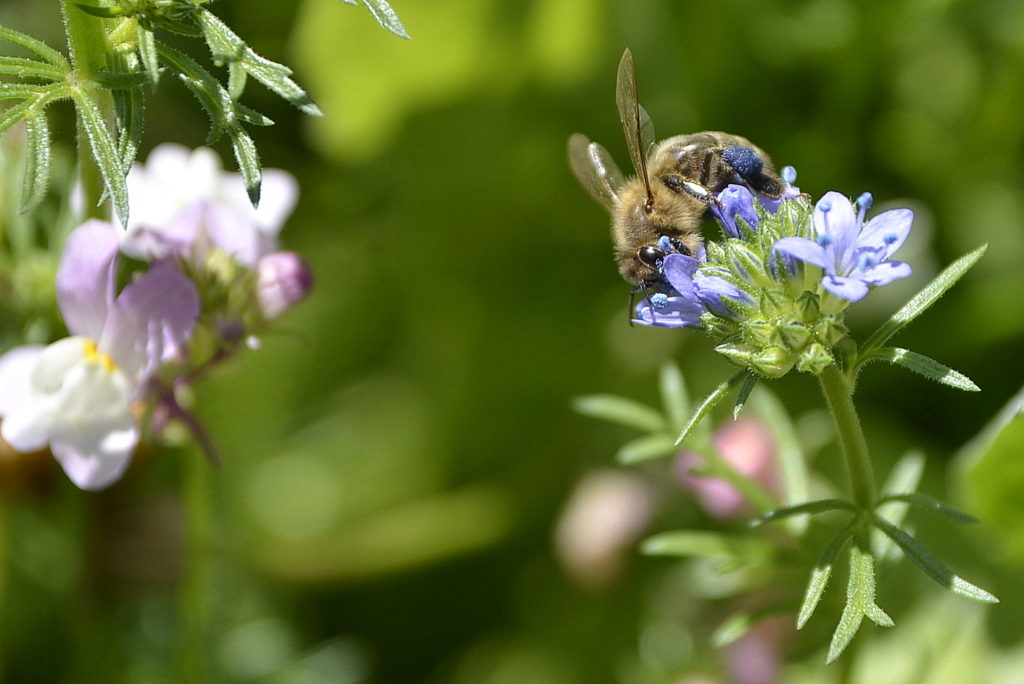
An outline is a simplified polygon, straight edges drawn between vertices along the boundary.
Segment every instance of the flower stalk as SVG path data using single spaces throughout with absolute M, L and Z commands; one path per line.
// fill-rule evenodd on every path
M 864 510 L 869 510 L 874 507 L 876 496 L 874 477 L 866 440 L 852 398 L 852 385 L 837 364 L 830 364 L 818 376 L 826 402 L 835 422 L 842 452 L 846 463 L 853 501 Z

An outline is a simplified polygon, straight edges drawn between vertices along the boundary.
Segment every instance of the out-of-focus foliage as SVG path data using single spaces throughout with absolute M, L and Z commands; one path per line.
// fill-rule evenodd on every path
M 212 558 L 205 572 L 211 681 L 485 684 L 663 684 L 702 674 L 721 682 L 729 651 L 708 648 L 709 635 L 734 611 L 723 588 L 745 579 L 703 563 L 626 555 L 619 581 L 597 592 L 580 589 L 556 563 L 550 542 L 559 512 L 583 473 L 613 465 L 615 451 L 632 433 L 572 414 L 571 396 L 611 392 L 655 404 L 658 366 L 676 358 L 695 396 L 703 396 L 731 372 L 700 336 L 626 325 L 627 290 L 611 259 L 605 213 L 575 184 L 563 156 L 567 135 L 581 130 L 627 163 L 614 103 L 615 64 L 627 45 L 637 60 L 639 95 L 660 136 L 705 129 L 739 132 L 797 170 L 803 191 L 874 192 L 876 210 L 912 205 L 918 218 L 901 258 L 915 264 L 915 277 L 880 290 L 849 317 L 862 334 L 874 328 L 945 265 L 984 242 L 991 246 L 982 261 L 924 317 L 901 332 L 900 343 L 964 371 L 984 390 L 966 395 L 877 363 L 864 370 L 856 396 L 880 474 L 913 446 L 928 456 L 921 491 L 940 497 L 964 491 L 957 505 L 979 516 L 986 545 L 913 512 L 923 544 L 1004 601 L 993 609 L 948 599 L 904 560 L 881 565 L 877 591 L 898 626 L 889 632 L 866 626 L 864 647 L 849 654 L 855 681 L 942 682 L 946 666 L 1001 684 L 1020 673 L 1023 602 L 1019 532 L 1024 503 L 1012 487 L 1024 439 L 1015 423 L 966 471 L 950 461 L 1022 386 L 1024 268 L 1024 4 L 1010 0 L 860 3 L 851 0 L 679 2 L 440 0 L 391 2 L 413 40 L 396 40 L 363 10 L 332 1 L 266 2 L 220 0 L 216 13 L 260 54 L 289 65 L 326 116 L 310 122 L 255 83 L 245 97 L 278 124 L 255 132 L 263 162 L 295 173 L 303 193 L 282 242 L 307 256 L 318 279 L 312 298 L 282 322 L 289 329 L 205 383 L 193 404 L 219 445 L 225 463 L 206 478 L 213 500 Z M 0 665 L 8 681 L 180 681 L 179 593 L 197 571 L 183 556 L 183 465 L 206 465 L 197 449 L 143 453 L 124 481 L 98 496 L 74 491 L 48 459 L 1 453 Z M 785 682 L 838 682 L 841 670 L 821 666 L 840 603 L 825 596 L 816 619 L 797 636 L 788 617 L 766 638 L 795 663 L 782 675 Z M 798 376 L 774 384 L 815 467 L 841 486 L 845 477 L 821 420 L 818 387 Z M 201 145 L 207 123 L 182 87 L 162 80 L 148 112 L 142 153 L 165 140 Z M 659 505 L 649 531 L 714 526 L 661 466 L 641 471 Z M 60 32 L 50 3 L 0 2 L 0 23 L 56 43 Z M 51 106 L 53 138 L 74 128 L 66 104 Z M 2 302 L 35 290 L 6 279 Z M 827 520 L 811 526 L 819 541 L 836 531 Z M 3 210 L 4 240 L 10 240 L 13 212 Z M 62 138 L 56 151 L 66 159 L 75 152 Z M 871 680 L 875 660 L 892 668 Z M 5 342 L 20 334 L 3 319 Z M 40 210 L 58 212 L 54 192 Z

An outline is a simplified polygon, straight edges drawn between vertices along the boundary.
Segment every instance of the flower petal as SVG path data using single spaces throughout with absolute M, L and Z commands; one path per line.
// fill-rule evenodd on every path
M 886 211 L 874 217 L 865 224 L 858 241 L 858 246 L 868 246 L 882 248 L 884 256 L 883 258 L 887 258 L 900 248 L 907 238 L 911 230 L 913 219 L 913 211 L 904 208 Z
M 133 384 L 119 369 L 112 369 L 98 359 L 89 359 L 78 364 L 67 373 L 59 394 L 59 406 L 52 425 L 50 437 L 51 450 L 74 483 L 82 489 L 99 489 L 112 483 L 123 471 L 139 437 L 132 410 Z
M 813 215 L 813 221 L 816 239 L 820 242 L 824 239 L 827 243 L 825 250 L 829 255 L 828 260 L 831 264 L 829 272 L 845 274 L 852 268 L 851 253 L 857 242 L 860 230 L 859 218 L 850 200 L 840 193 L 830 190 L 816 204 Z
M 798 237 L 785 237 L 776 241 L 773 246 L 774 251 L 781 252 L 801 261 L 820 267 L 828 271 L 832 268 L 833 264 L 829 262 L 824 248 L 812 240 Z
M 101 333 L 113 299 L 114 277 L 114 266 L 119 247 L 120 233 L 113 224 L 96 220 L 89 220 L 74 230 L 69 237 L 66 244 L 56 278 L 57 296 L 61 311 L 68 328 L 72 334 L 98 339 Z
M 750 295 L 723 278 L 698 272 L 694 279 L 696 293 L 700 301 L 715 314 L 724 318 L 737 318 L 736 304 L 753 305 L 754 301 Z
M 681 296 L 686 297 L 693 297 L 693 276 L 699 265 L 698 259 L 690 256 L 679 254 L 668 254 L 663 261 L 663 276 Z
M 821 282 L 824 288 L 833 295 L 842 299 L 850 301 L 857 301 L 864 297 L 869 291 L 867 284 L 857 279 L 840 276 L 830 275 L 825 275 Z
M 182 349 L 191 333 L 199 314 L 199 299 L 194 284 L 179 271 L 174 262 L 165 260 L 153 264 L 148 272 L 125 288 L 116 300 L 99 344 L 100 350 L 110 355 L 114 362 L 137 383 L 146 377 L 163 361 L 168 359 Z
M 31 388 L 31 379 L 38 359 L 44 348 L 42 345 L 27 345 L 17 347 L 9 351 L 0 358 L 0 418 L 8 415 L 31 400 L 33 394 Z
M 910 265 L 904 262 L 889 261 L 878 264 L 873 268 L 861 275 L 861 279 L 869 285 L 880 286 L 888 284 L 895 280 L 907 277 L 912 274 L 912 269 Z
M 643 325 L 659 327 L 701 327 L 701 316 L 705 311 L 705 307 L 697 300 L 683 297 L 669 297 L 666 305 L 660 308 L 654 307 L 644 300 L 637 306 L 635 322 Z

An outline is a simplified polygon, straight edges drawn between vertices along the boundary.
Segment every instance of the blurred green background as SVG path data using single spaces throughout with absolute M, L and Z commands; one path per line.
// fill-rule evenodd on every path
M 867 628 L 848 664 L 825 669 L 821 650 L 836 612 L 818 617 L 823 633 L 789 640 L 793 665 L 782 681 L 869 681 L 872 662 L 888 657 L 887 682 L 1020 682 L 1024 569 L 1024 434 L 1016 421 L 999 437 L 963 450 L 1024 383 L 1024 5 L 1016 0 L 626 2 L 621 0 L 393 0 L 412 40 L 401 41 L 377 26 L 367 11 L 329 0 L 220 0 L 210 7 L 264 56 L 289 64 L 326 116 L 310 121 L 253 83 L 243 100 L 278 123 L 255 134 L 265 164 L 295 173 L 303 194 L 282 241 L 308 258 L 318 279 L 313 297 L 285 319 L 279 331 L 201 386 L 195 405 L 224 455 L 217 471 L 188 447 L 141 454 L 126 479 L 100 495 L 76 492 L 52 463 L 35 463 L 30 477 L 10 465 L 0 531 L 0 670 L 8 681 L 178 682 L 183 650 L 200 651 L 209 681 L 476 684 L 681 683 L 692 673 L 727 682 L 706 639 L 722 612 L 698 612 L 688 594 L 693 577 L 667 560 L 632 558 L 617 581 L 598 590 L 584 588 L 559 566 L 552 543 L 558 516 L 582 475 L 613 466 L 613 453 L 631 433 L 572 414 L 572 396 L 606 391 L 654 402 L 658 366 L 675 358 L 698 395 L 731 372 L 699 334 L 626 326 L 627 289 L 611 260 L 606 214 L 575 183 L 564 160 L 567 136 L 582 131 L 628 164 L 614 103 L 614 71 L 625 46 L 635 53 L 640 97 L 661 137 L 708 128 L 743 134 L 799 172 L 798 185 L 808 194 L 873 192 L 877 209 L 909 205 L 918 217 L 902 258 L 914 264 L 915 277 L 880 289 L 849 313 L 862 337 L 953 259 L 985 242 L 989 252 L 967 278 L 896 341 L 968 374 L 984 392 L 963 394 L 893 368 L 870 367 L 856 396 L 880 472 L 911 446 L 928 454 L 925 491 L 964 505 L 985 520 L 971 535 L 922 519 L 921 538 L 1004 602 L 986 611 L 947 597 L 903 562 L 880 579 L 880 600 L 899 625 L 891 632 Z M 145 143 L 203 144 L 208 123 L 184 89 L 164 81 L 148 106 Z M 194 560 L 184 552 L 190 500 L 181 493 L 185 469 L 197 467 L 210 492 L 212 555 Z M 0 0 L 0 23 L 61 44 L 60 26 L 51 3 Z M 642 472 L 670 510 L 650 530 L 700 518 L 683 492 L 666 485 L 666 463 Z M 800 375 L 772 385 L 794 417 L 821 406 L 813 379 Z M 843 485 L 830 445 L 819 464 Z M 203 608 L 182 637 L 182 605 Z M 963 680 L 941 664 L 955 652 Z

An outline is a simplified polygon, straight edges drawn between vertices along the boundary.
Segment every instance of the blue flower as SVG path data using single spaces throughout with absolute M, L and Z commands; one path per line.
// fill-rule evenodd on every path
M 754 207 L 754 198 L 750 190 L 743 186 L 732 183 L 717 195 L 717 203 L 711 203 L 710 212 L 718 220 L 729 235 L 734 238 L 741 238 L 739 227 L 736 222 L 737 217 L 742 218 L 751 229 L 756 231 L 758 224 L 759 218 Z
M 693 257 L 680 254 L 668 254 L 664 260 L 662 270 L 665 279 L 671 287 L 667 292 L 659 292 L 646 297 L 637 305 L 635 323 L 663 327 L 702 327 L 702 314 L 710 311 L 719 317 L 737 320 L 738 314 L 729 305 L 729 299 L 748 305 L 755 304 L 752 297 L 722 277 L 698 272 L 701 261 Z
M 859 213 L 846 197 L 836 192 L 829 192 L 817 203 L 813 215 L 815 240 L 796 237 L 782 238 L 775 243 L 774 250 L 823 269 L 825 273 L 821 283 L 825 290 L 839 298 L 855 302 L 867 294 L 870 286 L 880 286 L 911 275 L 911 265 L 888 259 L 903 244 L 910 232 L 914 214 L 907 208 L 885 211 L 864 224 L 864 214 L 870 204 L 870 195 L 858 199 Z
M 663 327 L 698 327 L 702 326 L 701 317 L 706 309 L 697 294 L 693 279 L 700 262 L 695 257 L 679 254 L 669 254 L 664 259 L 662 271 L 671 288 L 668 292 L 659 292 L 646 297 L 637 304 L 634 322 L 645 325 Z

